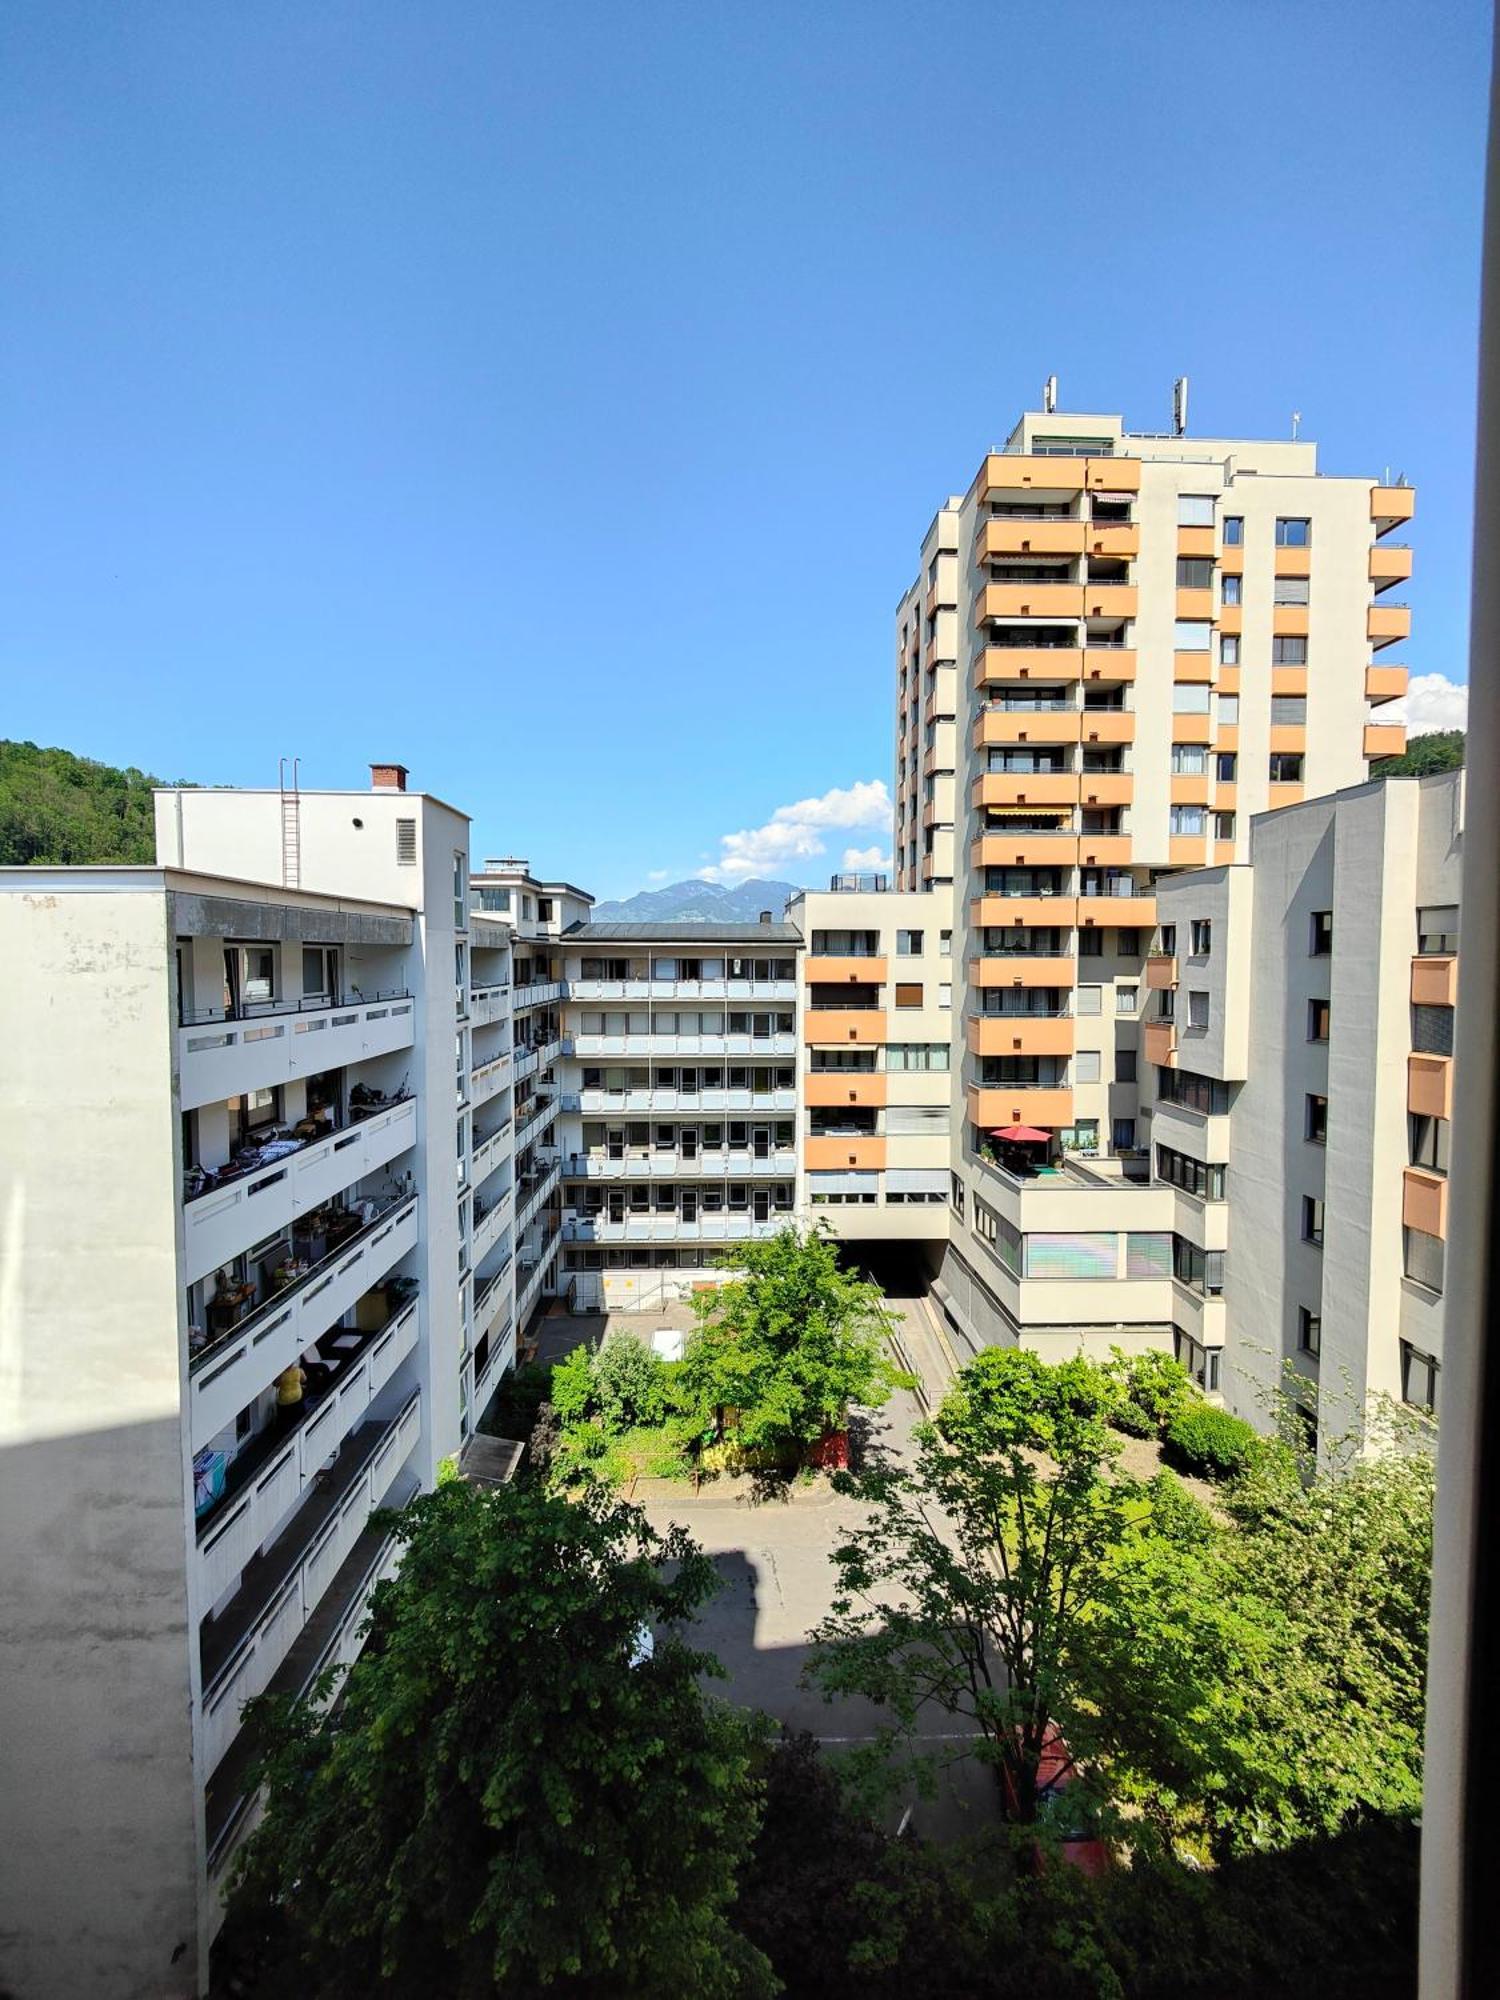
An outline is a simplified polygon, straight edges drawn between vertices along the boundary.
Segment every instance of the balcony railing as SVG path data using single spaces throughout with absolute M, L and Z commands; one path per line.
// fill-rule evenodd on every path
M 414 1041 L 415 1003 L 409 996 L 377 1002 L 356 1002 L 180 1026 L 177 1043 L 181 1108 L 189 1111 L 254 1089 L 273 1086 L 410 1047 Z
M 413 996 L 407 988 L 395 988 L 367 995 L 356 993 L 347 1001 L 325 993 L 292 999 L 276 999 L 243 1002 L 236 1006 L 181 1009 L 179 1019 L 182 1026 L 196 1027 L 218 1023 L 255 1022 L 318 1012 L 326 1012 L 351 1006 L 358 1008 L 382 1005 L 394 1000 L 410 1000 Z

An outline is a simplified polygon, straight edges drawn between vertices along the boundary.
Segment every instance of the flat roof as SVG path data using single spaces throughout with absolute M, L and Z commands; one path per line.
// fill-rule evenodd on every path
M 713 942 L 744 944 L 784 943 L 801 946 L 803 933 L 788 923 L 725 923 L 705 920 L 654 923 L 618 922 L 578 923 L 561 933 L 561 941 L 571 943 L 650 942 L 703 944 Z
M 225 895 L 241 900 L 338 911 L 349 910 L 410 918 L 419 908 L 419 904 L 362 898 L 154 863 L 55 864 L 39 863 L 0 867 L 0 891 L 38 890 L 48 893 L 86 892 L 171 891 L 204 895 Z

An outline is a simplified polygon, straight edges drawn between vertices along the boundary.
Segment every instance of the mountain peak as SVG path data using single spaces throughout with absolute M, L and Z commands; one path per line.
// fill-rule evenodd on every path
M 643 890 L 625 899 L 600 901 L 591 911 L 591 921 L 646 922 L 755 922 L 763 910 L 770 910 L 773 920 L 781 920 L 788 899 L 802 892 L 798 885 L 783 881 L 752 879 L 729 887 L 697 879 L 688 879 L 653 890 Z

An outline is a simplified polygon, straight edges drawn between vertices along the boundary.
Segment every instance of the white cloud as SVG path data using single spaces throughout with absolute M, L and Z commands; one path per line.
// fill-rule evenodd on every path
M 845 849 L 841 866 L 846 871 L 876 871 L 889 872 L 894 864 L 892 854 L 882 852 L 879 842 L 863 848 L 851 847 Z
M 827 851 L 823 835 L 829 829 L 873 831 L 889 842 L 892 819 L 892 802 L 883 780 L 862 781 L 776 808 L 769 820 L 760 826 L 721 835 L 719 860 L 697 870 L 700 879 L 730 885 L 752 877 L 774 876 Z
M 1409 736 L 1436 731 L 1466 728 L 1468 689 L 1466 685 L 1451 681 L 1438 672 L 1413 676 L 1409 682 L 1407 695 L 1401 700 L 1380 706 L 1375 712 L 1376 721 L 1405 722 Z
M 664 868 L 647 871 L 647 880 L 651 882 L 663 882 L 668 879 L 670 871 Z

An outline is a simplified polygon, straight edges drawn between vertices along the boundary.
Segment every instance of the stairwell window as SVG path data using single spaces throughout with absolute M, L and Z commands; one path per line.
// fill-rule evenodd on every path
M 1330 1004 L 1327 999 L 1313 998 L 1308 1001 L 1308 1017 L 1307 1040 L 1311 1042 L 1327 1042 L 1329 1038 L 1330 1014 Z
M 1210 1016 L 1210 1004 L 1208 991 L 1193 989 L 1188 992 L 1188 1028 L 1195 1030 L 1208 1030 Z
M 1212 947 L 1212 924 L 1210 919 L 1195 919 L 1191 921 L 1190 934 L 1190 954 L 1195 957 L 1206 957 L 1210 955 Z
M 1310 920 L 1309 956 L 1323 956 L 1331 954 L 1333 937 L 1333 918 L 1331 910 L 1313 911 Z
M 1324 1240 L 1324 1223 L 1325 1207 L 1322 1199 L 1305 1195 L 1302 1199 L 1302 1239 L 1313 1246 L 1322 1247 Z
M 1321 1351 L 1321 1316 L 1305 1307 L 1298 1307 L 1298 1345 L 1300 1352 L 1316 1357 Z
M 1402 1341 L 1401 1349 L 1402 1399 L 1407 1403 L 1431 1413 L 1435 1411 L 1437 1387 L 1440 1365 L 1436 1359 L 1419 1351 L 1408 1342 Z
M 1321 1145 L 1326 1144 L 1327 1137 L 1328 1104 L 1327 1097 L 1308 1092 L 1305 1099 L 1305 1137 L 1309 1142 Z

